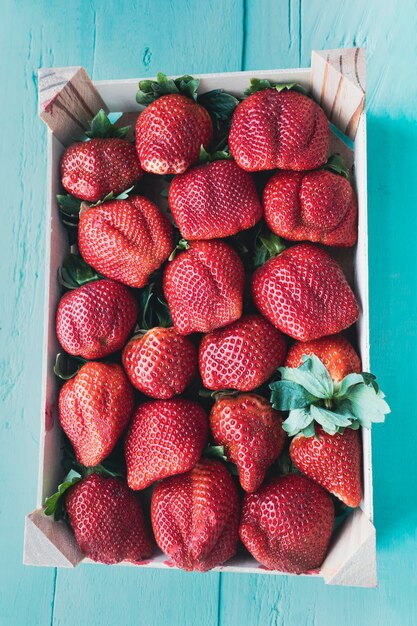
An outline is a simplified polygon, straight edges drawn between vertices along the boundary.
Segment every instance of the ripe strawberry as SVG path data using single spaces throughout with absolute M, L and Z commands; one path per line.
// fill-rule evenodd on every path
M 230 151 L 239 166 L 248 171 L 270 170 L 275 168 L 295 170 L 308 170 L 317 168 L 326 162 L 329 148 L 329 125 L 323 110 L 310 98 L 295 91 L 279 90 L 268 88 L 250 95 L 237 106 L 233 116 L 229 138 Z
M 92 474 L 77 483 L 67 493 L 65 498 L 67 511 L 71 525 L 74 530 L 76 540 L 79 547 L 90 559 L 108 564 L 114 564 L 125 560 L 130 561 L 138 561 L 149 558 L 152 554 L 154 549 L 153 542 L 146 526 L 140 502 L 136 494 L 129 490 L 125 483 L 115 478 L 106 479 L 96 474 Z
M 208 332 L 237 320 L 242 315 L 242 300 L 245 276 L 242 263 L 236 252 L 222 241 L 195 241 L 190 243 L 188 249 L 178 254 L 174 260 L 167 265 L 164 276 L 163 287 L 172 317 L 174 326 L 178 333 L 185 335 L 196 332 Z
M 107 277 L 137 288 L 143 287 L 147 282 L 150 274 L 157 269 L 167 259 L 173 248 L 173 230 L 171 224 L 154 203 L 142 196 L 132 196 L 125 200 L 115 200 L 91 207 L 81 212 L 78 233 L 78 241 L 80 252 L 85 261 L 99 272 Z
M 186 472 L 193 468 L 200 458 L 208 435 L 208 421 L 205 412 L 198 403 L 182 398 L 177 398 L 169 400 L 158 400 L 145 402 L 138 407 L 133 416 L 125 442 L 125 454 L 127 469 L 127 481 L 130 488 L 137 490 L 144 489 L 154 482 L 163 478 Z
M 59 395 L 59 420 L 64 431 L 70 440 L 74 448 L 77 460 L 84 466 L 89 467 L 97 465 L 108 456 L 128 423 L 133 407 L 133 391 L 123 370 L 120 365 L 91 362 L 83 365 L 74 378 L 67 381 L 62 388 Z
M 143 393 L 153 398 L 162 399 L 169 399 L 183 392 L 191 382 L 196 374 L 197 366 L 197 350 L 193 343 L 186 337 L 179 335 L 174 328 L 167 328 L 157 327 L 147 331 L 144 335 L 133 337 L 126 345 L 123 352 L 123 365 L 132 384 Z
M 328 434 L 321 427 L 317 425 L 315 436 L 307 437 L 300 433 L 293 438 L 290 447 L 290 457 L 297 468 L 328 491 L 336 496 L 350 507 L 359 507 L 362 498 L 361 479 L 362 457 L 362 447 L 360 431 L 346 428 L 343 433 Z
M 135 323 L 137 315 L 137 302 L 126 286 L 104 279 L 86 284 L 64 294 L 59 303 L 56 316 L 56 331 L 59 342 L 69 354 L 87 359 L 95 359 L 103 357 L 122 348 L 126 341 L 128 335 Z
M 316 171 L 302 172 L 281 171 L 275 174 L 269 181 L 264 189 L 263 200 L 265 219 L 270 229 L 275 233 L 287 239 L 297 241 L 307 240 L 333 246 L 349 247 L 354 245 L 357 240 L 357 203 L 354 191 L 346 178 L 326 169 Z
M 203 337 L 199 351 L 199 366 L 204 386 L 211 390 L 234 389 L 242 391 L 249 391 L 258 387 L 271 377 L 274 372 L 284 362 L 286 347 L 284 336 L 273 325 L 260 315 L 248 315 L 225 327 L 211 332 Z
M 215 443 L 224 447 L 225 453 L 228 459 L 237 465 L 241 485 L 246 492 L 254 492 L 261 486 L 268 468 L 273 464 L 280 454 L 283 448 L 286 436 L 282 428 L 282 420 L 280 414 L 274 410 L 266 399 L 258 395 L 252 394 L 242 394 L 236 397 L 224 397 L 217 400 L 212 409 L 210 416 L 210 425 Z
M 300 244 L 287 249 L 268 261 L 254 273 L 252 281 L 252 295 L 256 306 L 273 324 L 283 332 L 298 340 L 306 341 L 337 333 L 350 326 L 358 319 L 359 311 L 356 299 L 339 265 L 323 250 L 311 244 Z
M 204 459 L 188 473 L 167 479 L 158 484 L 153 492 L 151 508 L 152 524 L 157 544 L 170 558 L 177 567 L 190 571 L 195 570 L 203 572 L 220 565 L 234 556 L 238 540 L 239 504 L 237 489 L 224 464 L 217 460 Z
M 85 133 L 92 140 L 73 143 L 65 150 L 61 162 L 61 168 L 62 184 L 69 193 L 76 197 L 89 202 L 96 202 L 103 199 L 112 191 L 115 197 L 121 192 L 132 186 L 140 179 L 142 172 L 134 146 L 123 138 L 131 127 L 117 128 L 111 123 L 102 109 L 94 118 L 91 123 L 91 129 Z
M 299 574 L 320 567 L 326 554 L 334 523 L 334 509 L 330 496 L 318 485 L 306 478 L 295 474 L 274 478 L 254 493 L 245 495 L 239 531 L 241 540 L 256 560 L 269 569 Z
M 262 207 L 259 201 L 255 185 L 251 175 L 238 167 L 234 161 L 220 160 L 195 167 L 173 179 L 169 189 L 169 206 L 183 238 L 190 240 L 209 239 L 227 237 L 254 226 L 262 217 Z
M 179 94 L 169 94 L 159 98 L 153 102 L 139 115 L 136 126 L 136 148 L 141 166 L 145 171 L 157 174 L 178 174 L 183 172 L 198 159 L 201 145 L 207 148 L 212 138 L 213 130 L 210 116 L 206 109 L 189 98 Z
M 341 380 L 333 380 L 330 372 L 316 354 L 302 356 L 302 363 L 298 368 L 288 367 L 279 368 L 281 379 L 270 384 L 272 406 L 278 410 L 289 410 L 289 415 L 283 424 L 284 430 L 293 438 L 290 447 L 290 455 L 294 464 L 310 478 L 317 482 L 342 500 L 349 506 L 359 506 L 361 499 L 361 437 L 359 431 L 360 426 L 370 429 L 372 422 L 383 422 L 385 414 L 390 411 L 383 394 L 377 385 L 375 377 L 371 374 L 350 372 Z M 336 377 L 341 372 L 336 350 L 336 361 L 330 364 L 336 366 Z M 343 369 L 349 367 L 349 362 L 341 364 Z M 353 363 L 360 366 L 357 355 Z
M 285 366 L 293 368 L 299 367 L 302 363 L 302 359 L 303 355 L 316 355 L 326 367 L 334 381 L 340 381 L 346 376 L 351 373 L 361 373 L 361 361 L 353 347 L 343 335 L 333 335 L 316 340 L 303 342 L 295 342 L 290 348 L 287 354 L 285 362 Z

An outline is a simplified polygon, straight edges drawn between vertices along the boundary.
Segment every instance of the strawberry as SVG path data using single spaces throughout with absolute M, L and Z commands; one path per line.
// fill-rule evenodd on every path
M 143 393 L 153 398 L 162 399 L 169 399 L 176 395 L 181 394 L 195 377 L 197 368 L 197 351 L 193 343 L 186 337 L 179 335 L 174 328 L 154 327 L 141 336 L 134 336 L 126 345 L 123 352 L 123 365 L 132 384 Z
M 135 323 L 137 315 L 137 303 L 127 287 L 111 280 L 104 279 L 88 283 L 64 294 L 59 302 L 56 317 L 56 331 L 58 339 L 63 348 L 71 355 L 80 356 L 86 359 L 97 359 L 108 355 L 122 348 L 126 341 L 127 337 Z
M 151 273 L 157 270 L 173 250 L 173 230 L 171 224 L 154 203 L 142 196 L 132 196 L 127 199 L 110 201 L 81 211 L 78 232 L 78 243 L 80 252 L 85 261 L 104 276 L 116 280 L 132 287 L 140 288 L 146 284 Z
M 317 168 L 326 162 L 329 148 L 329 125 L 322 108 L 310 98 L 296 91 L 286 89 L 279 91 L 274 88 L 268 88 L 253 92 L 258 86 L 253 84 L 250 95 L 237 106 L 233 115 L 229 138 L 230 150 L 238 166 L 248 171 L 270 170 L 271 169 L 308 170 Z M 273 87 L 267 81 L 263 81 L 269 87 Z
M 284 171 L 276 173 L 268 182 L 263 192 L 263 202 L 265 217 L 268 227 L 275 233 L 289 240 L 300 241 L 307 240 L 333 246 L 349 247 L 354 245 L 357 240 L 357 202 L 355 194 L 350 184 L 346 178 L 329 170 L 323 169 L 315 171 L 299 172 Z
M 348 340 L 342 335 L 333 335 L 316 340 L 303 342 L 295 342 L 290 348 L 287 354 L 285 362 L 285 366 L 293 368 L 299 367 L 303 361 L 302 356 L 314 354 L 321 360 L 326 367 L 333 381 L 339 382 L 346 376 L 351 373 L 361 373 L 361 362 L 360 358 Z
M 63 187 L 71 194 L 85 201 L 94 202 L 101 200 L 111 193 L 116 196 L 121 192 L 135 184 L 141 177 L 142 171 L 133 145 L 124 139 L 129 127 L 118 129 L 110 122 L 102 109 L 92 121 L 90 130 L 86 134 L 91 140 L 71 144 L 64 152 L 61 162 L 61 174 Z
M 317 426 L 315 430 L 315 436 L 307 437 L 300 433 L 293 438 L 290 445 L 290 456 L 292 461 L 297 468 L 328 491 L 333 494 L 350 507 L 359 507 L 362 497 L 361 479 L 362 471 L 362 445 L 360 431 L 346 428 L 343 433 L 337 432 L 333 434 L 326 433 L 321 426 Z
M 290 447 L 290 456 L 297 468 L 336 496 L 349 506 L 359 506 L 361 499 L 361 461 L 362 451 L 359 427 L 370 428 L 373 422 L 384 422 L 384 416 L 390 410 L 372 374 L 349 373 L 341 380 L 333 380 L 329 371 L 318 357 L 314 353 L 302 356 L 302 363 L 298 368 L 288 367 L 280 367 L 281 380 L 271 384 L 271 403 L 275 409 L 289 411 L 289 415 L 283 424 L 284 430 L 293 438 Z
M 245 277 L 242 263 L 236 252 L 222 241 L 214 240 L 212 241 L 194 241 L 187 245 L 188 249 L 180 253 L 167 265 L 164 275 L 163 287 L 172 317 L 174 326 L 177 332 L 184 335 L 196 332 L 208 332 L 237 320 L 242 315 L 242 302 Z
M 273 409 L 267 400 L 259 395 L 251 394 L 242 394 L 235 397 L 229 396 L 218 399 L 211 410 L 210 419 L 210 425 L 215 443 L 223 447 L 228 460 L 236 464 L 241 485 L 245 491 L 250 492 L 256 491 L 262 484 L 267 470 L 275 461 L 282 451 L 285 440 L 285 433 L 282 428 L 282 420 L 279 413 Z
M 305 477 L 294 474 L 275 478 L 261 487 L 257 492 L 245 495 L 239 531 L 241 540 L 255 559 L 268 569 L 300 574 L 320 567 L 325 557 L 333 528 L 334 518 L 334 508 L 330 496 L 319 486 Z
M 107 564 L 114 564 L 125 560 L 130 561 L 138 561 L 149 558 L 152 554 L 154 549 L 153 542 L 146 526 L 140 502 L 136 494 L 129 490 L 125 483 L 115 478 L 104 478 L 97 474 L 91 474 L 77 483 L 67 491 L 65 498 L 66 509 L 78 545 L 88 558 Z
M 242 391 L 249 391 L 258 387 L 268 380 L 274 372 L 283 362 L 285 357 L 286 347 L 284 336 L 273 325 L 260 315 L 248 315 L 227 326 L 208 333 L 201 341 L 199 352 L 199 366 L 204 386 L 211 390 L 234 389 Z
M 169 400 L 156 400 L 143 403 L 136 410 L 133 416 L 125 442 L 125 454 L 127 469 L 127 481 L 130 488 L 137 490 L 144 489 L 156 481 L 163 478 L 186 472 L 193 468 L 200 458 L 208 435 L 208 421 L 205 412 L 198 403 L 182 398 L 177 398 Z
M 190 571 L 195 570 L 203 572 L 220 565 L 234 556 L 237 547 L 239 516 L 239 501 L 236 486 L 222 461 L 204 459 L 190 472 L 164 480 L 156 486 L 152 496 L 151 513 L 153 530 L 158 545 L 177 567 Z
M 356 299 L 339 265 L 323 250 L 311 244 L 299 244 L 286 250 L 257 269 L 252 278 L 252 293 L 254 302 L 261 313 L 283 332 L 298 340 L 306 341 L 337 333 L 350 326 L 358 319 L 359 311 Z
M 203 107 L 187 97 L 180 94 L 169 94 L 161 97 L 147 107 L 139 116 L 136 125 L 136 148 L 141 166 L 145 171 L 157 174 L 178 174 L 183 172 L 198 159 L 201 145 L 207 148 L 212 138 L 213 130 L 210 115 Z
M 108 364 L 96 362 L 89 362 L 82 366 L 74 378 L 67 381 L 61 389 L 59 396 L 59 420 L 64 431 L 73 445 L 78 462 L 87 467 L 96 466 L 109 455 L 128 422 L 133 408 L 133 391 L 121 366 L 116 364 Z
M 262 207 L 259 201 L 255 185 L 251 175 L 238 167 L 234 161 L 220 160 L 194 167 L 185 173 L 174 177 L 169 189 L 169 206 L 183 238 L 190 240 L 209 239 L 228 237 L 253 226 L 262 218 Z

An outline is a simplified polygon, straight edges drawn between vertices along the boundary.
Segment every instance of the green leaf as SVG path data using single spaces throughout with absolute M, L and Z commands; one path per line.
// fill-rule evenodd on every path
M 117 128 L 109 119 L 109 118 L 102 108 L 96 115 L 91 122 L 91 129 L 85 132 L 86 136 L 90 138 L 125 138 L 130 129 L 130 125 L 122 128 Z
M 310 408 L 311 415 L 315 422 L 319 423 L 327 433 L 332 434 L 332 435 L 339 431 L 339 427 L 346 427 L 350 426 L 351 422 L 349 418 L 344 415 L 328 410 L 323 407 L 312 405 Z
M 283 411 L 287 411 L 304 408 L 310 406 L 316 399 L 316 397 L 308 392 L 304 387 L 292 381 L 286 381 L 282 380 L 271 383 L 269 386 L 272 392 L 270 401 L 274 409 Z
M 81 256 L 72 253 L 67 256 L 58 272 L 58 279 L 61 285 L 62 285 L 68 289 L 74 289 L 85 284 L 98 280 L 102 278 L 98 273 L 83 260 Z
M 157 81 L 148 80 L 140 81 L 138 91 L 136 95 L 136 101 L 140 104 L 146 106 L 153 102 L 163 95 L 174 94 L 180 94 L 190 98 L 195 101 L 197 100 L 197 92 L 199 84 L 199 80 L 189 75 L 182 76 L 174 80 L 161 73 L 157 73 Z
M 228 461 L 228 457 L 226 456 L 224 446 L 220 445 L 214 445 L 208 444 L 203 451 L 203 456 L 207 456 L 217 458 L 226 461 Z
M 362 427 L 367 428 L 371 427 L 372 422 L 384 422 L 386 414 L 390 413 L 390 409 L 387 403 L 379 393 L 376 393 L 374 388 L 363 384 L 354 386 L 349 393 L 348 399 L 350 403 L 354 417 L 360 423 Z
M 378 393 L 379 389 L 379 387 L 376 381 L 376 376 L 371 373 L 363 372 L 361 374 L 366 385 L 371 386 L 373 387 L 376 393 Z
M 277 370 L 281 373 L 282 380 L 291 381 L 301 386 L 316 399 L 320 399 L 331 398 L 333 394 L 333 382 L 327 369 L 323 363 L 314 355 L 303 355 L 303 364 L 297 368 L 281 367 Z
M 325 169 L 349 179 L 349 171 L 345 165 L 343 160 L 340 154 L 336 153 L 329 157 L 328 161 L 322 166 L 322 169 Z
M 288 418 L 284 421 L 282 426 L 286 433 L 290 436 L 294 436 L 300 432 L 305 430 L 310 427 L 313 421 L 313 417 L 309 408 L 298 408 L 290 411 Z M 313 428 L 313 434 L 314 432 L 314 426 Z
M 266 261 L 277 256 L 284 251 L 286 246 L 281 238 L 277 235 L 271 232 L 266 232 L 262 229 L 260 233 L 257 236 L 255 242 L 255 247 L 254 264 L 255 268 L 259 267 L 266 263 Z
M 71 379 L 76 375 L 83 365 L 87 363 L 87 360 L 81 357 L 77 357 L 71 356 L 65 353 L 58 353 L 55 362 L 53 370 L 56 376 L 65 381 Z
M 63 195 L 58 194 L 56 197 L 60 211 L 67 216 L 75 217 L 78 218 L 81 205 L 81 200 L 74 197 L 69 194 Z
M 354 386 L 358 384 L 363 384 L 364 380 L 362 374 L 352 373 L 345 376 L 343 380 L 339 382 L 335 382 L 334 385 L 335 390 L 334 395 L 335 398 L 344 396 L 349 393 L 350 389 Z
M 64 482 L 59 485 L 56 493 L 45 499 L 45 506 L 44 513 L 49 516 L 53 515 L 55 522 L 63 517 L 65 508 L 63 495 L 81 479 L 81 475 L 72 470 L 67 476 Z
M 274 83 L 266 79 L 250 78 L 250 84 L 249 88 L 245 90 L 244 95 L 248 96 L 260 91 L 273 88 L 279 91 L 283 91 L 284 89 L 297 91 L 305 95 L 308 95 L 308 91 L 301 85 L 297 83 Z
M 315 424 L 313 419 L 310 424 L 305 428 L 301 431 L 304 436 L 308 438 L 315 436 Z
M 232 160 L 233 157 L 227 148 L 227 150 L 218 150 L 212 153 L 210 153 L 205 149 L 203 145 L 200 148 L 199 163 L 202 164 L 219 160 Z
M 239 99 L 232 95 L 225 92 L 221 89 L 216 89 L 200 95 L 197 99 L 198 104 L 202 105 L 209 113 L 218 127 L 223 121 L 230 120 L 236 107 L 239 103 Z
M 184 239 L 180 239 L 180 240 L 168 258 L 168 261 L 173 261 L 179 251 L 188 250 L 190 246 L 188 242 Z

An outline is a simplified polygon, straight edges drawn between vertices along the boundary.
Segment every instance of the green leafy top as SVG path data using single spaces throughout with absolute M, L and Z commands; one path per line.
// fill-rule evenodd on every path
M 274 89 L 278 91 L 289 90 L 293 90 L 303 94 L 304 95 L 308 95 L 308 91 L 301 85 L 297 83 L 275 83 L 270 81 L 266 79 L 252 78 L 250 81 L 250 86 L 245 90 L 244 95 L 247 96 L 251 95 L 259 91 L 262 91 L 266 89 Z
M 340 382 L 333 381 L 326 367 L 316 355 L 303 355 L 301 364 L 298 368 L 280 367 L 281 380 L 270 384 L 271 402 L 274 409 L 290 412 L 282 426 L 289 436 L 293 436 L 300 432 L 309 437 L 315 434 L 315 422 L 321 425 L 325 432 L 332 434 L 343 432 L 344 428 L 358 429 L 359 427 L 370 428 L 373 422 L 383 422 L 385 414 L 390 412 L 389 406 L 384 399 L 384 395 L 377 385 L 375 376 L 367 373 L 353 373 L 348 375 Z
M 219 160 L 232 160 L 233 158 L 231 154 L 228 149 L 222 150 L 217 150 L 211 153 L 206 150 L 202 144 L 200 149 L 199 162 L 201 164 L 207 163 Z
M 84 261 L 80 255 L 70 253 L 65 259 L 61 267 L 58 272 L 58 279 L 62 286 L 68 289 L 75 289 L 85 284 L 98 280 L 102 278 L 95 270 Z
M 162 293 L 159 293 L 155 282 L 150 282 L 142 289 L 139 300 L 142 317 L 140 323 L 140 328 L 137 329 L 135 334 L 142 334 L 156 326 L 167 328 L 173 325 L 168 305 Z
M 270 259 L 278 255 L 285 250 L 286 246 L 279 236 L 265 229 L 261 229 L 261 230 L 256 237 L 255 244 L 254 265 L 256 269 L 266 263 Z
M 344 162 L 340 154 L 336 153 L 329 157 L 328 161 L 322 166 L 322 169 L 326 169 L 331 171 L 344 177 L 349 180 L 349 171 Z
M 57 353 L 56 358 L 53 370 L 55 375 L 62 380 L 66 381 L 76 376 L 79 371 L 88 361 L 81 357 L 72 356 L 66 353 Z
M 130 129 L 130 126 L 119 128 L 114 125 L 102 108 L 92 120 L 90 124 L 90 130 L 85 131 L 85 135 L 89 138 L 119 138 L 124 139 Z
M 81 474 L 74 470 L 71 470 L 67 475 L 63 482 L 58 487 L 57 491 L 53 494 L 45 499 L 45 504 L 44 513 L 49 516 L 53 516 L 55 521 L 62 519 L 65 515 L 65 498 L 63 497 L 69 489 L 81 480 Z

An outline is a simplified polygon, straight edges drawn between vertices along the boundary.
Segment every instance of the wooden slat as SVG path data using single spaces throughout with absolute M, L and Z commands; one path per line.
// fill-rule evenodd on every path
M 360 116 L 365 104 L 365 48 L 351 48 L 320 51 L 313 51 L 311 58 L 311 87 L 313 95 L 323 108 L 332 123 L 350 138 L 355 138 Z
M 82 137 L 92 118 L 101 108 L 108 112 L 106 105 L 98 93 L 84 68 L 80 67 L 65 67 L 63 68 L 41 68 L 38 73 L 39 115 L 62 143 L 66 146 L 73 141 Z

